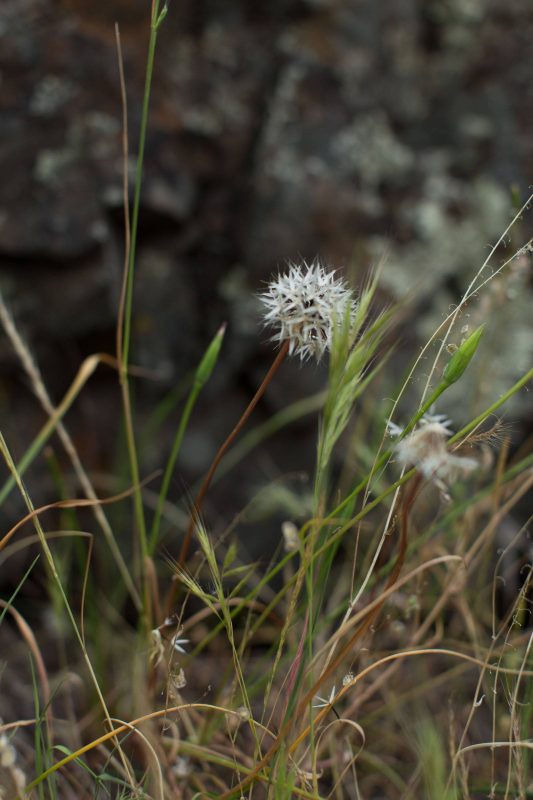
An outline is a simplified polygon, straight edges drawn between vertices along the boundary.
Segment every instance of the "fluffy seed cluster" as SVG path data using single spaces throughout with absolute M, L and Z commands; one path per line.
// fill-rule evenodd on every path
M 428 479 L 433 481 L 445 495 L 445 486 L 453 481 L 460 472 L 467 473 L 478 467 L 478 463 L 475 459 L 455 455 L 448 450 L 446 444 L 453 432 L 450 428 L 451 422 L 445 415 L 426 415 L 420 421 L 417 427 L 396 445 L 395 450 L 401 463 L 407 466 L 415 466 Z M 401 435 L 402 429 L 390 422 L 388 428 L 390 434 L 394 436 Z
M 6 735 L 2 733 L 0 736 L 0 800 L 7 800 L 21 793 L 24 789 L 26 785 L 26 779 L 24 774 L 21 769 L 16 766 L 16 752 Z
M 331 347 L 335 325 L 342 324 L 348 311 L 353 312 L 355 305 L 352 293 L 340 278 L 335 277 L 335 271 L 325 269 L 316 259 L 310 264 L 304 263 L 300 265 L 290 264 L 288 272 L 277 276 L 259 297 L 266 309 L 264 313 L 264 325 L 276 329 L 271 341 L 281 344 L 289 341 L 289 354 L 299 355 L 302 361 L 313 358 L 320 360 Z

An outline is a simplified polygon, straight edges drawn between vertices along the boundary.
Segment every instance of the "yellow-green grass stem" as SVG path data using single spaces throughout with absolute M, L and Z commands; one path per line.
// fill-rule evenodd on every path
M 151 622 L 151 606 L 149 581 L 146 575 L 146 567 L 149 551 L 142 495 L 139 483 L 140 475 L 134 429 L 133 414 L 129 384 L 128 368 L 131 339 L 134 276 L 138 227 L 144 158 L 153 72 L 158 31 L 166 13 L 166 5 L 160 13 L 160 0 L 153 0 L 151 14 L 151 22 L 141 120 L 131 225 L 131 235 L 129 239 L 122 338 L 118 347 L 120 379 L 122 393 L 125 430 L 132 483 L 135 487 L 134 496 L 134 509 L 140 548 L 140 567 L 144 613 L 144 624 L 149 629 Z

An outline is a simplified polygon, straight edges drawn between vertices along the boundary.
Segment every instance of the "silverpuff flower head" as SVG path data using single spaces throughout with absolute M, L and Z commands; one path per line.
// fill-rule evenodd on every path
M 290 264 L 287 274 L 279 274 L 259 297 L 266 309 L 264 316 L 264 324 L 276 330 L 270 341 L 280 344 L 289 341 L 289 355 L 299 355 L 302 361 L 315 357 L 319 361 L 327 350 L 331 348 L 335 326 L 342 324 L 349 309 L 351 314 L 356 307 L 352 292 L 346 286 L 342 279 L 335 277 L 335 271 L 328 270 L 317 259 L 310 264 L 305 262 L 301 265 Z
M 396 444 L 395 448 L 399 461 L 406 466 L 415 466 L 428 479 L 433 481 L 446 497 L 446 485 L 454 481 L 460 473 L 467 473 L 478 467 L 478 462 L 474 459 L 453 454 L 448 450 L 447 441 L 453 432 L 450 428 L 451 422 L 445 415 L 434 415 L 426 414 L 420 421 L 414 430 Z M 403 430 L 390 421 L 387 426 L 389 434 L 393 436 L 401 436 Z

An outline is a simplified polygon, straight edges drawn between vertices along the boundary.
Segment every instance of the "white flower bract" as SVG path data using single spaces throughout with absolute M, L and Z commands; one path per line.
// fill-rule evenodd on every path
M 179 638 L 179 631 L 171 640 L 171 645 L 176 652 L 184 654 L 186 653 L 184 646 L 189 643 L 188 639 Z
M 327 699 L 319 695 L 316 695 L 315 700 L 319 701 L 313 704 L 313 708 L 322 708 L 332 706 L 334 702 L 336 695 L 336 688 L 334 684 Z
M 302 361 L 312 358 L 321 359 L 326 351 L 331 348 L 335 325 L 342 325 L 347 313 L 353 313 L 355 304 L 351 290 L 347 288 L 343 280 L 335 276 L 335 271 L 327 270 L 316 260 L 310 264 L 304 263 L 300 265 L 290 264 L 288 272 L 277 276 L 258 297 L 266 308 L 264 315 L 264 324 L 276 330 L 271 340 L 281 345 L 288 340 L 290 355 L 299 355 Z

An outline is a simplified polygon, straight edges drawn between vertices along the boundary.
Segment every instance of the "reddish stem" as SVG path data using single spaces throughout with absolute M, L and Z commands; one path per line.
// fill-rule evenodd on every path
M 229 435 L 220 447 L 216 454 L 194 502 L 190 517 L 190 521 L 181 549 L 178 561 L 178 566 L 183 566 L 187 556 L 191 538 L 195 527 L 196 521 L 200 516 L 202 503 L 214 476 L 215 472 L 223 457 L 249 418 L 258 403 L 264 394 L 269 384 L 288 354 L 290 340 L 286 340 L 282 346 L 269 370 L 248 406 Z

